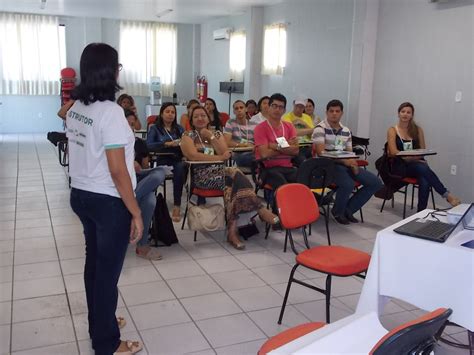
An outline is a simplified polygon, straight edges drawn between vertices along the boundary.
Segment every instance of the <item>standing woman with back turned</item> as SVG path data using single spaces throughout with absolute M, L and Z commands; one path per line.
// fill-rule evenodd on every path
M 101 43 L 93 43 L 86 46 L 80 58 L 80 71 L 81 83 L 73 93 L 75 102 L 67 113 L 66 120 L 68 129 L 71 188 L 70 204 L 73 210 L 80 219 L 84 230 L 86 249 L 86 257 L 84 275 L 88 312 L 89 332 L 96 355 L 125 354 L 136 353 L 142 349 L 140 342 L 120 341 L 119 323 L 115 314 L 117 306 L 118 292 L 117 285 L 129 242 L 134 244 L 142 237 L 143 225 L 140 209 L 134 195 L 136 180 L 134 169 L 134 136 L 129 127 L 122 108 L 115 101 L 115 94 L 120 88 L 117 81 L 121 66 L 118 62 L 118 52 L 108 45 Z
M 414 121 L 414 107 L 410 102 L 405 102 L 400 105 L 398 109 L 398 122 L 395 126 L 388 129 L 387 136 L 388 156 L 396 156 L 397 152 L 417 149 L 424 149 L 426 148 L 423 130 Z M 452 206 L 460 205 L 460 199 L 451 194 L 431 169 L 428 164 L 424 159 L 417 157 L 405 157 L 406 169 L 407 176 L 417 178 L 419 187 L 418 196 L 418 203 L 417 210 L 420 211 L 426 209 L 431 187 L 448 201 Z

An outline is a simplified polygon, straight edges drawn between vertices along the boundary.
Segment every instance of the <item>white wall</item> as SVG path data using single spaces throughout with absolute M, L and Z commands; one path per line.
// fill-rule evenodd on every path
M 62 122 L 56 115 L 60 105 L 60 96 L 36 96 L 6 95 L 0 97 L 0 133 L 18 133 L 43 132 L 61 130 Z M 87 44 L 93 42 L 105 42 L 118 49 L 119 44 L 119 20 L 96 18 L 86 18 L 64 17 L 60 22 L 66 25 L 66 60 L 68 66 L 74 68 L 79 76 L 79 64 L 82 51 Z M 200 32 L 200 25 L 178 24 L 177 73 L 177 80 L 176 89 L 180 100 L 188 100 L 194 96 L 194 77 L 196 54 L 200 52 L 199 42 L 196 46 L 194 38 L 196 32 Z M 148 97 L 135 97 L 140 120 L 145 121 L 145 106 L 149 101 Z
M 386 130 L 397 122 L 397 109 L 400 103 L 407 101 L 414 103 L 416 121 L 423 127 L 428 147 L 437 150 L 439 155 L 428 158 L 430 165 L 449 189 L 467 202 L 474 202 L 474 189 L 473 185 L 474 171 L 474 98 L 473 94 L 474 0 L 455 0 L 448 3 L 435 4 L 424 0 L 381 0 L 380 5 L 377 39 L 371 121 L 371 147 L 373 160 L 380 156 L 386 137 Z M 462 91 L 462 102 L 455 103 L 455 91 Z M 457 176 L 450 175 L 450 165 L 457 165 Z
M 209 96 L 215 98 L 220 110 L 226 111 L 229 95 L 218 92 L 218 82 L 229 80 L 229 41 L 213 41 L 211 32 L 218 28 L 231 26 L 235 29 L 245 29 L 247 33 L 247 68 L 245 72 L 245 91 L 243 95 L 233 95 L 231 100 L 252 98 L 258 100 L 261 96 L 279 92 L 287 96 L 289 103 L 288 110 L 292 109 L 291 102 L 297 95 L 305 95 L 315 99 L 318 113 L 323 117 L 326 103 L 333 98 L 341 99 L 344 103 L 348 103 L 349 78 L 351 62 L 351 49 L 354 15 L 354 2 L 345 0 L 302 0 L 297 2 L 288 0 L 278 5 L 261 8 L 251 8 L 243 15 L 227 17 L 203 24 L 201 41 L 202 45 L 201 60 L 202 73 L 209 77 Z M 263 43 L 263 26 L 277 22 L 288 23 L 287 34 L 287 65 L 283 76 L 261 76 L 261 50 Z

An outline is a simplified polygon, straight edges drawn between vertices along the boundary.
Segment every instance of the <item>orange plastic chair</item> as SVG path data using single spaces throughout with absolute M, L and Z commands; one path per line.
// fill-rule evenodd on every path
M 152 115 L 147 117 L 147 127 L 148 129 L 151 125 L 155 124 L 158 116 L 156 115 Z
M 443 330 L 448 318 L 453 313 L 451 309 L 440 308 L 418 318 L 403 324 L 393 329 L 381 338 L 371 349 L 370 355 L 380 355 L 391 354 L 395 355 L 410 354 L 429 354 L 432 350 L 436 342 L 439 335 Z M 265 355 L 278 348 L 313 331 L 317 331 L 325 326 L 325 323 L 314 322 L 302 324 L 284 331 L 272 337 L 263 344 L 258 352 L 258 355 Z
M 295 282 L 301 285 L 322 293 L 326 296 L 326 322 L 330 323 L 330 300 L 332 276 L 346 277 L 351 276 L 357 276 L 363 278 L 368 268 L 370 260 L 370 255 L 364 252 L 351 248 L 340 246 L 321 246 L 310 248 L 307 238 L 305 229 L 303 228 L 303 235 L 305 244 L 307 249 L 300 253 L 296 250 L 291 232 L 292 229 L 301 228 L 316 221 L 319 217 L 319 210 L 317 202 L 313 194 L 309 188 L 302 184 L 287 184 L 280 187 L 276 192 L 276 200 L 278 208 L 280 220 L 282 227 L 286 229 L 285 246 L 286 248 L 286 239 L 289 238 L 291 247 L 296 256 L 296 263 L 291 271 L 278 323 L 281 323 L 292 283 Z M 294 278 L 295 270 L 301 266 L 326 274 L 326 288 L 323 289 Z
M 227 113 L 223 112 L 220 112 L 219 114 L 219 118 L 221 122 L 222 127 L 224 127 L 229 119 L 230 119 L 230 117 Z

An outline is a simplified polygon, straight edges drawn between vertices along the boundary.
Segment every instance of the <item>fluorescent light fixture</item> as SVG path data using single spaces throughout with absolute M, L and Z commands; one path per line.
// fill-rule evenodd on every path
M 40 9 L 43 10 L 45 9 L 47 0 L 41 0 L 40 5 Z
M 174 9 L 166 9 L 164 10 L 163 10 L 157 13 L 156 16 L 158 18 L 160 18 L 174 11 L 172 10 Z

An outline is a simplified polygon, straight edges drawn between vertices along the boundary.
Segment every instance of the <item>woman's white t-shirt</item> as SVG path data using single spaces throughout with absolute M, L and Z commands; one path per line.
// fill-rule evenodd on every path
M 134 170 L 134 149 L 135 137 L 124 115 L 123 108 L 111 101 L 96 102 L 86 105 L 77 100 L 68 111 L 66 116 L 69 156 L 69 174 L 71 178 L 71 186 L 78 189 L 118 197 L 120 196 L 111 177 L 105 151 L 109 149 L 124 147 L 125 151 L 125 158 L 134 191 L 136 186 L 136 176 Z

